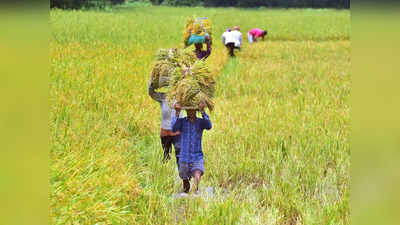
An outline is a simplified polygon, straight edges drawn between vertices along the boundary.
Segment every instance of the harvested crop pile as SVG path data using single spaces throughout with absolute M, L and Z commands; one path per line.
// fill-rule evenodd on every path
M 161 49 L 157 52 L 156 56 L 156 60 L 154 64 L 153 63 L 153 68 L 151 73 L 152 79 L 152 85 L 155 90 L 160 88 L 167 87 L 170 81 L 172 76 L 175 74 L 177 69 L 183 67 L 183 66 L 188 67 L 193 64 L 197 60 L 194 54 L 191 50 L 187 49 L 183 50 L 179 50 L 175 48 L 169 49 Z
M 188 46 L 195 43 L 203 43 L 205 42 L 205 38 L 207 35 L 211 41 L 212 28 L 211 23 L 209 19 L 205 17 L 199 18 L 189 17 L 187 20 L 183 33 L 185 46 Z
M 179 103 L 185 109 L 197 109 L 201 101 L 205 101 L 204 102 L 211 112 L 214 108 L 214 104 L 212 100 L 215 88 L 215 80 L 208 68 L 204 60 L 197 61 L 189 67 L 184 66 L 181 68 L 177 69 L 170 81 L 169 89 L 167 95 L 167 99 L 170 106 L 172 108 L 175 102 Z

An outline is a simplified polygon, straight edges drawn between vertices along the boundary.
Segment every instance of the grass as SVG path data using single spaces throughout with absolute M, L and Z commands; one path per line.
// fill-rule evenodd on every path
M 256 10 L 153 7 L 142 7 L 126 7 L 105 12 L 93 11 L 71 11 L 51 10 L 50 15 L 52 34 L 50 42 L 50 86 L 51 94 L 50 134 L 51 152 L 50 178 L 51 224 L 349 224 L 349 112 L 348 99 L 350 91 L 350 11 L 324 10 Z M 211 17 L 215 36 L 212 54 L 208 60 L 211 68 L 218 76 L 214 111 L 210 115 L 214 129 L 204 132 L 203 141 L 206 172 L 200 185 L 214 187 L 216 193 L 213 199 L 172 199 L 171 195 L 179 191 L 182 186 L 177 176 L 175 163 L 161 164 L 161 147 L 159 142 L 160 106 L 147 95 L 147 85 L 156 50 L 160 48 L 183 47 L 183 27 L 187 16 L 194 15 Z M 267 29 L 270 33 L 266 41 L 250 45 L 245 43 L 235 59 L 229 59 L 219 36 L 227 26 L 240 25 L 245 39 L 247 30 L 253 26 Z

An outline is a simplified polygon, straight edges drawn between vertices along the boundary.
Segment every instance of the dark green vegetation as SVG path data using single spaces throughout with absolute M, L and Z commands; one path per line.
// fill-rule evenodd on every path
M 154 5 L 183 6 L 194 6 L 223 7 L 270 7 L 293 8 L 350 8 L 350 0 L 50 0 L 50 6 L 60 8 L 73 8 L 75 9 L 83 7 L 89 8 L 92 7 L 104 7 L 111 4 L 117 4 L 139 2 L 150 2 Z

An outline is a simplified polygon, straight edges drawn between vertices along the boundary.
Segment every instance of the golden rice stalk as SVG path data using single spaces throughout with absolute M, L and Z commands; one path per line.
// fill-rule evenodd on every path
M 153 66 L 151 74 L 153 82 L 152 83 L 153 88 L 157 89 L 168 86 L 171 81 L 176 85 L 177 81 L 182 80 L 182 69 L 188 67 L 194 63 L 197 59 L 194 53 L 189 49 L 179 50 L 175 48 L 170 49 L 162 49 L 158 50 L 156 57 L 156 61 Z
M 197 58 L 193 51 L 189 48 L 185 48 L 187 49 L 183 49 L 180 53 L 181 60 L 181 64 L 186 65 L 184 66 L 189 67 L 194 64 L 197 60 Z
M 192 27 L 193 29 L 193 24 L 195 20 L 194 17 L 188 17 L 186 23 L 183 33 L 184 38 L 185 42 L 190 38 Z
M 183 37 L 185 46 L 187 46 L 187 42 L 192 34 L 201 35 L 201 36 L 205 35 L 205 31 L 207 33 L 210 35 L 210 39 L 211 39 L 212 29 L 211 22 L 208 18 L 199 20 L 197 22 L 196 19 L 192 16 L 190 17 L 188 17 L 186 21 L 186 24 L 183 31 Z
M 152 70 L 151 74 L 153 82 L 155 80 L 158 80 L 159 74 L 160 74 L 161 64 L 162 63 L 158 62 L 154 64 Z
M 183 107 L 198 108 L 201 101 L 204 101 L 209 109 L 213 111 L 214 105 L 212 98 L 214 93 L 215 87 L 215 80 L 204 61 L 200 60 L 201 61 L 197 61 L 190 67 L 183 66 L 176 70 L 170 82 L 169 86 L 169 90 L 167 94 L 167 101 L 172 108 L 175 102 L 180 103 Z
M 192 106 L 191 101 L 196 95 L 196 94 L 200 92 L 200 87 L 197 82 L 196 80 L 195 80 L 191 77 L 186 77 L 178 82 L 176 89 L 176 95 L 175 97 L 176 101 L 180 103 L 183 107 Z
M 199 106 L 201 102 L 204 102 L 209 109 L 211 111 L 212 111 L 214 107 L 214 103 L 211 98 L 204 93 L 205 92 L 199 91 L 190 101 L 190 105 L 193 106 Z
M 163 87 L 168 85 L 168 81 L 170 78 L 170 74 L 174 73 L 175 69 L 175 65 L 167 60 L 160 60 L 162 61 L 157 61 L 154 65 L 151 73 L 152 79 L 152 86 L 155 88 Z M 161 86 L 160 84 L 161 82 Z
M 200 21 L 202 22 L 204 28 L 210 36 L 212 33 L 212 28 L 211 21 L 209 19 L 205 19 Z
M 203 27 L 201 23 L 197 22 L 198 23 L 193 24 L 193 26 L 192 30 L 193 34 L 198 34 L 198 35 L 203 32 Z
M 206 64 L 204 60 L 199 60 L 193 65 L 192 70 L 193 75 L 198 82 L 201 88 L 201 91 L 211 98 L 214 94 L 216 81 Z

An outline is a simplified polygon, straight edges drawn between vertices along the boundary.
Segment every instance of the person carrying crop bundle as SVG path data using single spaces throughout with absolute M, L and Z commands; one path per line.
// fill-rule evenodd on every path
M 183 181 L 184 192 L 188 193 L 190 189 L 190 184 L 189 179 L 194 176 L 194 185 L 196 193 L 198 193 L 200 179 L 204 172 L 204 163 L 202 147 L 202 134 L 204 129 L 210 130 L 212 128 L 212 124 L 208 116 L 205 112 L 204 109 L 206 105 L 203 101 L 199 105 L 199 112 L 200 110 L 203 118 L 196 118 L 196 109 L 186 109 L 187 117 L 183 118 L 178 117 L 182 108 L 179 103 L 174 104 L 176 113 L 172 120 L 172 132 L 180 132 L 180 141 L 181 147 L 179 163 L 179 175 Z
M 267 30 L 263 30 L 258 28 L 253 28 L 255 29 L 251 29 L 248 33 L 248 42 L 251 43 L 252 43 L 257 41 L 257 38 L 261 37 L 263 41 L 266 34 L 267 36 Z
M 162 117 L 160 134 L 161 142 L 164 152 L 163 163 L 167 162 L 170 158 L 170 154 L 172 150 L 172 143 L 174 146 L 175 150 L 176 162 L 179 169 L 179 155 L 180 151 L 179 142 L 179 136 L 180 132 L 178 131 L 175 132 L 171 131 L 171 120 L 173 115 L 175 115 L 175 109 L 171 109 L 168 105 L 166 98 L 166 93 L 159 93 L 155 91 L 152 84 L 153 80 L 150 78 L 148 89 L 149 95 L 155 100 L 160 103 Z
M 194 52 L 198 60 L 202 59 L 206 59 L 211 53 L 211 49 L 212 39 L 211 35 L 212 33 L 212 28 L 211 23 L 207 17 L 203 17 L 199 18 L 189 17 L 186 23 L 185 28 L 183 33 L 184 37 L 184 42 L 185 48 L 189 47 L 190 45 L 194 44 L 195 48 Z M 203 44 L 206 44 L 206 50 L 203 50 Z

